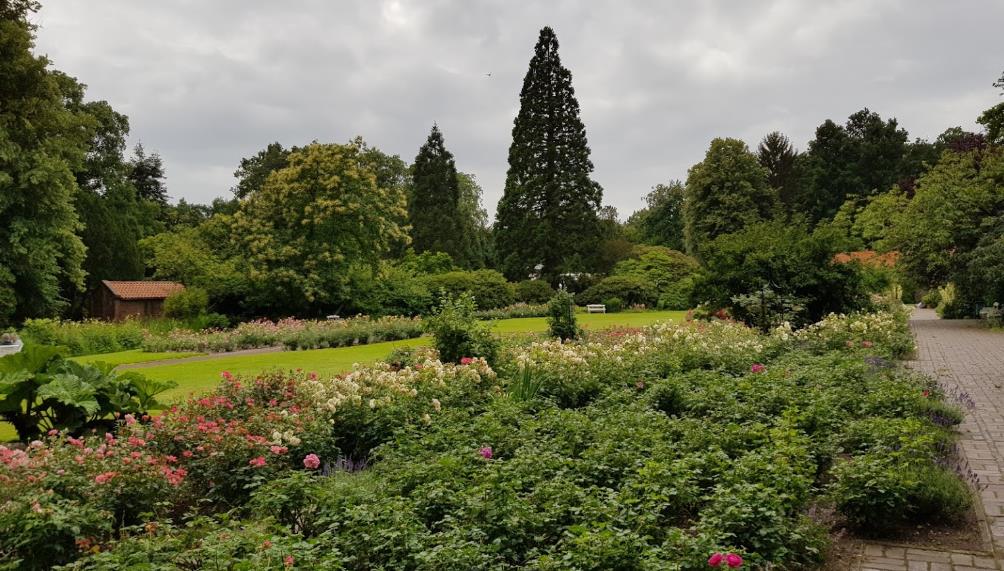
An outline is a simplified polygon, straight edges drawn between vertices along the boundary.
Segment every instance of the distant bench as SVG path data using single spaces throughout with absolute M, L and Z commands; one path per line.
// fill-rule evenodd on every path
M 590 304 L 586 306 L 587 313 L 606 313 L 606 308 L 604 304 Z

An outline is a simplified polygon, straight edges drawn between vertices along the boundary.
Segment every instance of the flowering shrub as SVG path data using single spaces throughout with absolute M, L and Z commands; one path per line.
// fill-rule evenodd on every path
M 419 337 L 423 332 L 421 320 L 417 318 L 389 317 L 373 319 L 366 316 L 339 320 L 310 321 L 290 318 L 277 321 L 261 320 L 244 322 L 229 330 L 208 330 L 195 332 L 182 329 L 176 329 L 165 334 L 147 334 L 143 341 L 143 349 L 153 352 L 174 351 L 223 352 L 282 345 L 289 349 L 310 349 L 346 346 Z
M 874 353 L 881 353 L 891 357 L 904 357 L 915 351 L 915 344 L 905 319 L 905 309 L 898 312 L 884 311 L 873 313 L 860 313 L 848 315 L 829 314 L 820 321 L 801 330 L 794 334 L 795 339 L 812 350 L 821 351 L 862 348 Z M 785 337 L 790 334 L 790 329 L 779 328 L 776 333 Z
M 532 304 L 521 302 L 515 304 L 495 309 L 483 309 L 475 312 L 476 318 L 484 320 L 495 320 L 519 318 L 545 317 L 548 313 L 548 307 L 546 303 Z
M 784 328 L 767 335 L 729 321 L 607 331 L 576 342 L 542 341 L 504 346 L 494 367 L 470 354 L 446 364 L 426 349 L 394 363 L 359 367 L 331 379 L 304 373 L 269 373 L 246 379 L 227 378 L 214 393 L 186 401 L 157 419 L 124 419 L 113 436 L 70 440 L 56 435 L 23 451 L 4 451 L 0 471 L 12 484 L 0 493 L 0 556 L 3 564 L 52 543 L 52 563 L 77 558 L 73 569 L 201 567 L 221 560 L 236 568 L 432 569 L 447 568 L 665 568 L 811 568 L 819 565 L 827 531 L 804 515 L 812 505 L 829 503 L 848 524 L 876 530 L 905 518 L 946 520 L 966 509 L 969 497 L 955 475 L 941 466 L 958 415 L 935 384 L 887 359 L 899 337 L 879 335 L 864 315 L 843 319 L 868 322 L 867 334 L 852 351 L 831 337 L 861 328 L 835 321 L 803 334 Z M 78 454 L 84 463 L 78 473 L 68 473 Z M 94 459 L 104 437 L 116 440 Z M 193 514 L 228 510 L 227 518 Z

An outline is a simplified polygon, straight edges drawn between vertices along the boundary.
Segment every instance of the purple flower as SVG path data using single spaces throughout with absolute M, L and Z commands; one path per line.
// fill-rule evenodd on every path
M 479 453 L 484 459 L 488 460 L 492 459 L 493 455 L 493 449 L 489 446 L 485 446 L 487 447 L 482 447 L 479 451 Z

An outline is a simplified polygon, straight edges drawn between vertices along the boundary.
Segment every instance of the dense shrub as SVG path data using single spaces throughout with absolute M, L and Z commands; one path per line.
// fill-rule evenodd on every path
M 663 290 L 658 297 L 657 305 L 658 309 L 669 310 L 685 310 L 693 307 L 691 302 L 694 291 L 695 276 L 689 276 L 678 281 Z
M 681 252 L 660 246 L 636 246 L 630 257 L 618 263 L 611 274 L 637 277 L 648 282 L 661 294 L 680 281 L 692 276 L 699 271 L 700 265 L 695 259 Z
M 516 301 L 528 304 L 545 304 L 554 296 L 555 291 L 547 281 L 539 280 L 525 280 L 514 284 L 514 295 Z
M 623 300 L 619 297 L 611 297 L 603 300 L 603 304 L 605 307 L 605 311 L 609 313 L 616 313 L 620 312 L 624 310 L 624 304 Z
M 620 298 L 625 305 L 641 305 L 654 306 L 657 299 L 657 293 L 651 284 L 642 278 L 631 276 L 609 276 L 575 296 L 577 303 L 581 305 L 602 303 L 606 300 L 615 297 Z
M 191 319 L 208 312 L 209 298 L 208 293 L 203 289 L 196 287 L 189 287 L 172 294 L 165 299 L 163 309 L 165 317 L 184 319 Z
M 493 362 L 497 351 L 497 341 L 493 338 L 489 326 L 476 319 L 475 315 L 477 307 L 473 295 L 469 293 L 463 293 L 456 297 L 444 296 L 435 314 L 426 318 L 425 323 L 426 330 L 433 335 L 435 348 L 444 362 L 458 363 L 465 359 L 480 358 Z
M 578 338 L 581 332 L 578 326 L 575 314 L 574 297 L 565 290 L 559 290 L 550 300 L 547 307 L 547 319 L 550 336 L 563 340 L 568 340 Z
M 935 308 L 939 305 L 941 301 L 941 297 L 940 293 L 937 288 L 928 291 L 924 294 L 921 300 L 926 308 Z
M 505 279 L 503 275 L 493 270 L 478 270 L 474 271 L 457 271 L 434 275 L 425 276 L 422 281 L 434 295 L 444 294 L 455 297 L 468 292 L 473 295 L 478 307 L 482 309 L 494 309 L 511 305 L 514 301 L 513 286 Z
M 488 310 L 478 310 L 475 316 L 479 319 L 491 320 L 540 317 L 546 317 L 548 313 L 548 308 L 547 304 L 542 304 L 532 305 L 524 303 L 517 303 L 512 305 L 496 309 Z
M 21 334 L 26 343 L 65 347 L 70 355 L 78 355 L 106 353 L 138 348 L 142 345 L 144 337 L 144 323 L 130 319 L 120 322 L 107 322 L 94 320 L 80 321 L 64 321 L 53 319 L 29 319 L 24 324 Z
M 857 265 L 852 263 L 838 263 L 833 260 L 839 243 L 824 232 L 809 233 L 801 224 L 773 221 L 749 225 L 739 233 L 723 235 L 703 246 L 701 252 L 706 268 L 694 288 L 698 293 L 696 301 L 706 303 L 715 308 L 728 307 L 736 318 L 760 325 L 782 321 L 774 317 L 761 318 L 762 305 L 738 303 L 742 296 L 760 297 L 760 293 L 769 289 L 776 300 L 767 308 L 772 312 L 788 308 L 796 325 L 814 322 L 831 313 L 844 313 L 865 307 L 869 301 Z

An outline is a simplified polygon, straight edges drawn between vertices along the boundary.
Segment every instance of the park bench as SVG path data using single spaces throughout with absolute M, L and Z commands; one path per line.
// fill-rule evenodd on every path
M 604 304 L 588 304 L 586 307 L 588 313 L 606 313 L 606 308 Z

